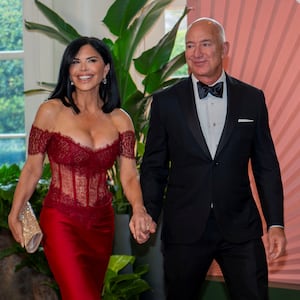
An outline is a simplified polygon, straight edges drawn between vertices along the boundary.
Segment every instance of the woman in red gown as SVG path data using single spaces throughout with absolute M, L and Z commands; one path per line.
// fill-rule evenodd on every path
M 133 125 L 131 119 L 120 107 L 120 99 L 111 55 L 103 42 L 97 38 L 81 37 L 70 43 L 63 54 L 57 86 L 48 101 L 41 104 L 32 126 L 29 139 L 28 156 L 20 177 L 9 218 L 9 225 L 15 239 L 23 245 L 22 230 L 18 215 L 25 202 L 30 198 L 41 175 L 45 156 L 49 158 L 52 174 L 52 180 L 40 216 L 41 227 L 44 235 L 43 242 L 44 251 L 54 276 L 59 286 L 63 300 L 100 300 L 105 273 L 111 253 L 114 233 L 114 215 L 112 205 L 112 197 L 107 185 L 107 170 L 119 159 L 121 182 L 126 196 L 132 206 L 133 215 L 129 225 L 136 242 L 143 243 L 148 239 L 150 232 L 155 230 L 151 219 L 144 207 L 136 167 L 134 153 L 135 138 Z

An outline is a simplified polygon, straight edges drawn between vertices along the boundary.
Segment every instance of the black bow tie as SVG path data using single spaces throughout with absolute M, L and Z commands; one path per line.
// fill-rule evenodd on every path
M 197 86 L 200 99 L 201 99 L 205 98 L 208 94 L 209 93 L 216 97 L 222 98 L 223 92 L 223 82 L 216 83 L 214 86 L 209 86 L 198 81 Z

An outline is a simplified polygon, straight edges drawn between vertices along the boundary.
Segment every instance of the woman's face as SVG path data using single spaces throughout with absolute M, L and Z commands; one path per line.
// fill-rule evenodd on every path
M 78 52 L 75 56 L 70 66 L 69 71 L 70 78 L 77 90 L 88 91 L 96 88 L 98 89 L 101 82 L 106 76 L 109 70 L 109 64 L 105 65 L 105 64 L 101 56 L 91 45 L 87 44 L 87 45 L 82 46 Z

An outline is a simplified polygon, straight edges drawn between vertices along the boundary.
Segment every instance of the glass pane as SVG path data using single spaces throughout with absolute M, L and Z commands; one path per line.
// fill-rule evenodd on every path
M 6 139 L 0 139 L 0 165 L 5 164 L 3 163 L 10 164 L 14 164 L 12 163 L 20 164 L 20 165 L 24 163 L 26 150 L 25 138 L 18 138 L 8 139 L 4 138 Z
M 24 97 L 23 93 L 24 89 L 23 76 L 23 60 L 16 60 L 6 60 L 0 61 L 0 133 L 24 133 Z
M 181 22 L 177 34 L 174 46 L 174 48 L 171 55 L 172 58 L 179 54 L 185 50 L 185 32 L 187 27 L 187 23 L 186 16 Z M 183 10 L 173 10 L 169 9 L 171 10 L 165 10 L 165 32 L 166 32 L 170 31 L 175 24 L 183 13 Z M 185 76 L 188 74 L 186 65 L 185 65 L 175 72 L 174 76 Z
M 1 27 L 0 34 L 0 51 L 4 51 L 21 50 L 23 49 L 23 38 L 22 40 L 23 32 L 23 19 L 22 4 L 22 0 L 0 0 L 0 29 Z
M 24 134 L 24 100 L 23 59 L 17 59 L 5 60 L 3 56 L 1 58 L 1 51 L 7 52 L 12 51 L 23 50 L 23 0 L 0 0 L 0 88 L 0 164 L 7 163 L 23 163 L 25 159 L 25 137 L 14 134 Z

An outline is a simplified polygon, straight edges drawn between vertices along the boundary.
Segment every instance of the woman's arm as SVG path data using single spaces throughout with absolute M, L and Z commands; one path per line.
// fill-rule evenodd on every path
M 19 220 L 19 214 L 24 205 L 26 201 L 28 201 L 33 193 L 40 178 L 42 174 L 43 168 L 44 155 L 39 153 L 34 155 L 29 155 L 25 164 L 23 168 L 15 191 L 12 205 L 11 210 L 8 217 L 8 224 L 11 231 L 15 240 L 20 243 L 24 247 L 24 242 L 22 234 L 22 228 L 21 223 Z
M 136 167 L 135 160 L 123 157 L 121 157 L 119 165 L 120 165 L 120 178 L 123 189 L 125 195 L 132 207 L 132 217 L 129 226 L 132 233 L 134 237 L 138 243 L 143 243 L 147 241 L 150 237 L 150 233 L 154 233 L 156 230 L 156 224 L 152 220 L 151 216 L 147 213 L 143 203 L 142 193 L 141 190 L 138 173 Z
M 113 116 L 113 120 L 117 128 L 121 135 L 120 144 L 121 142 L 121 151 L 119 161 L 120 180 L 122 185 L 125 196 L 131 205 L 133 214 L 129 225 L 131 232 L 139 244 L 145 242 L 150 238 L 150 233 L 154 233 L 156 229 L 156 224 L 152 220 L 151 216 L 147 213 L 144 206 L 141 188 L 134 153 L 134 146 L 135 142 L 134 133 L 134 128 L 131 120 L 127 113 L 121 110 L 115 110 Z
M 21 223 L 19 220 L 19 214 L 25 203 L 25 202 L 29 200 L 34 191 L 43 171 L 43 166 L 46 148 L 41 148 L 41 145 L 46 145 L 49 135 L 39 136 L 41 135 L 30 134 L 28 156 L 21 173 L 14 195 L 12 206 L 8 218 L 8 224 L 15 240 L 24 246 L 24 242 L 22 234 L 22 228 Z M 55 115 L 57 112 L 52 108 L 56 108 L 49 102 L 45 102 L 40 107 L 35 117 L 34 124 L 37 127 L 41 129 L 48 130 L 52 127 L 55 119 Z M 31 149 L 35 149 L 33 153 Z

